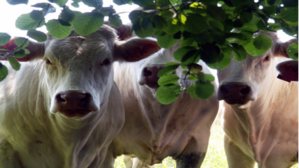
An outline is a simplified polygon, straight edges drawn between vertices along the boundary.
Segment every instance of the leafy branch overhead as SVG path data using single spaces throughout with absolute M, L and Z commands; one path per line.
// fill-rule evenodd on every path
M 132 23 L 132 28 L 136 35 L 143 38 L 151 36 L 155 36 L 159 45 L 164 48 L 168 48 L 179 42 L 181 47 L 173 54 L 178 63 L 169 63 L 159 74 L 160 78 L 159 83 L 161 87 L 157 91 L 157 97 L 163 103 L 171 103 L 184 91 L 188 93 L 193 97 L 198 97 L 205 99 L 209 97 L 213 94 L 214 90 L 211 77 L 203 74 L 201 71 L 201 66 L 196 63 L 201 59 L 210 67 L 214 69 L 222 69 L 230 64 L 231 58 L 241 62 L 247 57 L 247 53 L 256 56 L 265 53 L 272 45 L 272 40 L 267 36 L 263 35 L 257 36 L 253 36 L 258 30 L 269 31 L 273 31 L 282 30 L 290 36 L 298 37 L 298 1 L 288 0 L 183 0 L 114 0 L 115 4 L 120 5 L 133 3 L 138 5 L 143 8 L 130 12 L 129 17 Z M 81 35 L 87 35 L 92 33 L 101 27 L 106 17 L 112 26 L 119 27 L 122 23 L 121 19 L 112 6 L 104 8 L 102 0 L 68 0 L 49 0 L 49 3 L 38 3 L 32 6 L 33 9 L 31 13 L 21 15 L 16 21 L 16 27 L 20 29 L 28 31 L 27 35 L 32 38 L 40 42 L 45 41 L 47 37 L 45 33 L 36 30 L 37 27 L 45 26 L 50 34 L 56 38 L 64 38 L 69 35 L 73 27 L 76 32 Z M 0 49 L 1 58 L 6 56 L 16 71 L 19 67 L 8 51 L 4 49 Z M 291 58 L 298 59 L 298 44 L 293 44 L 288 48 L 288 52 Z M 46 22 L 44 18 L 48 13 L 56 12 L 56 6 L 62 9 L 58 18 L 50 20 Z M 78 8 L 82 3 L 94 9 L 90 12 L 84 13 L 73 11 L 72 8 Z M 25 43 L 20 45 L 14 52 L 16 57 L 25 56 Z M 0 33 L 0 45 L 4 45 L 9 41 L 10 37 L 7 33 Z M 172 73 L 179 67 L 185 69 L 185 77 L 182 79 Z M 4 79 L 7 73 L 6 67 L 0 63 L 0 80 Z M 27 4 L 29 0 L 6 0 L 12 5 L 23 4 Z M 195 84 L 187 88 L 184 87 L 186 80 L 193 81 Z

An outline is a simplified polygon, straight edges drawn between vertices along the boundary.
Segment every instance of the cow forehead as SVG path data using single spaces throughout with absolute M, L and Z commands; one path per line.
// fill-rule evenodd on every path
M 107 26 L 103 26 L 102 28 L 88 36 L 81 36 L 77 34 L 73 31 L 67 38 L 61 39 L 50 38 L 46 45 L 47 53 L 52 53 L 49 55 L 46 54 L 47 57 L 53 56 L 60 61 L 72 59 L 77 58 L 80 60 L 89 59 L 94 59 L 94 57 L 101 59 L 100 57 L 111 57 L 112 55 L 112 51 L 115 41 L 117 37 L 115 31 Z

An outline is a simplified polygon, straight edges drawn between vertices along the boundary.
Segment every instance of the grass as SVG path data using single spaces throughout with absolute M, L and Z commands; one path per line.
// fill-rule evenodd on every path
M 226 157 L 224 150 L 223 141 L 224 133 L 221 124 L 220 117 L 218 116 L 213 124 L 211 129 L 211 133 L 208 150 L 204 161 L 201 167 L 202 168 L 228 168 L 227 164 Z M 176 168 L 176 166 L 175 161 L 170 157 L 168 157 L 163 160 L 162 164 L 156 164 L 156 168 Z M 116 159 L 115 164 L 115 168 L 125 168 L 124 162 L 123 161 L 122 156 L 121 156 Z M 298 168 L 298 164 L 297 164 L 292 167 L 293 168 Z M 257 168 L 257 166 L 254 167 Z

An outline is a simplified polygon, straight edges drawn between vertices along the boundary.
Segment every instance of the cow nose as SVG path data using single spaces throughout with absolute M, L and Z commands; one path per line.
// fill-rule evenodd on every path
M 157 88 L 159 87 L 158 82 L 159 79 L 158 74 L 160 70 L 164 68 L 164 66 L 155 66 L 153 67 L 147 67 L 143 68 L 142 73 L 142 82 L 141 80 L 140 84 L 144 84 L 151 88 Z
M 67 91 L 56 94 L 56 98 L 57 102 L 63 104 L 71 104 L 75 105 L 84 106 L 91 100 L 91 95 L 92 94 L 79 91 Z
M 77 116 L 81 117 L 84 116 L 90 112 L 95 111 L 99 110 L 98 109 L 93 101 L 92 96 L 91 94 L 83 91 L 75 90 L 67 90 L 69 91 L 59 92 L 55 97 L 54 111 L 58 111 L 66 116 L 70 117 Z
M 250 86 L 246 84 L 237 82 L 232 82 L 223 84 L 219 87 L 218 94 L 218 100 L 224 100 L 229 104 L 246 104 L 251 98 L 252 94 L 252 90 Z

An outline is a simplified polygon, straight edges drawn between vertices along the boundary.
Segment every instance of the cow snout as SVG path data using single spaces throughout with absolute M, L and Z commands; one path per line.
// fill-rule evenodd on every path
M 59 112 L 68 117 L 72 117 L 76 116 L 78 117 L 82 117 L 93 111 L 98 111 L 98 109 L 93 100 L 91 94 L 83 91 L 74 90 L 71 90 L 62 92 L 56 94 L 55 99 L 54 109 L 53 111 Z
M 156 66 L 154 67 L 147 67 L 143 68 L 141 76 L 141 81 L 140 79 L 139 84 L 144 85 L 146 85 L 151 88 L 155 88 L 154 89 L 159 87 L 158 82 L 159 79 L 158 74 L 159 71 L 165 67 L 163 66 L 156 67 Z
M 245 104 L 251 100 L 252 94 L 252 90 L 250 86 L 246 84 L 236 82 L 232 82 L 230 83 L 222 84 L 219 88 L 217 97 L 219 101 L 220 100 L 224 100 L 226 103 L 231 104 L 241 104 L 241 105 Z

